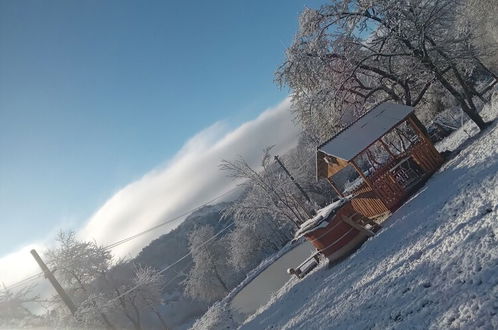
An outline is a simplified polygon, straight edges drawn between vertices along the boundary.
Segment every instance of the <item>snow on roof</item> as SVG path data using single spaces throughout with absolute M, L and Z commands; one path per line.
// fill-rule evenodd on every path
M 368 112 L 342 131 L 320 146 L 318 150 L 332 156 L 337 157 L 349 161 L 357 155 L 399 123 L 414 111 L 413 107 L 398 104 L 388 103 L 382 103 Z
M 295 233 L 294 240 L 296 240 L 300 238 L 306 234 L 315 230 L 319 228 L 326 227 L 329 223 L 326 221 L 333 212 L 334 212 L 351 199 L 351 196 L 348 196 L 332 203 L 325 207 L 317 211 L 317 214 L 312 218 L 308 220 L 301 224 L 299 230 Z

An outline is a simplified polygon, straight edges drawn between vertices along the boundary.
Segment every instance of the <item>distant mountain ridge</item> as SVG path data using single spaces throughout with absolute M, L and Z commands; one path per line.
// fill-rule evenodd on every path
M 178 227 L 154 240 L 149 244 L 131 261 L 135 263 L 154 267 L 159 270 L 163 269 L 172 264 L 189 253 L 188 244 L 188 235 L 195 227 L 207 225 L 213 226 L 215 233 L 226 227 L 233 220 L 229 218 L 222 219 L 222 211 L 230 203 L 224 202 L 205 206 L 189 215 Z M 176 326 L 193 321 L 207 310 L 208 305 L 203 303 L 193 301 L 183 295 L 183 288 L 182 281 L 184 281 L 192 266 L 192 258 L 189 256 L 184 259 L 163 273 L 166 278 L 166 284 L 164 298 L 164 312 L 171 325 Z
M 222 219 L 222 211 L 228 203 L 220 203 L 213 205 L 208 205 L 203 207 L 189 215 L 178 227 L 154 240 L 141 251 L 134 259 L 135 262 L 161 269 L 176 261 L 188 252 L 188 235 L 195 227 L 200 226 L 209 225 L 213 227 L 216 232 L 225 227 L 232 219 Z

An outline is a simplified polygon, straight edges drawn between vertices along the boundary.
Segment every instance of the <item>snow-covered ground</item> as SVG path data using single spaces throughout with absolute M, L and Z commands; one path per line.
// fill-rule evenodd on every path
M 498 122 L 482 133 L 471 138 L 478 130 L 469 122 L 438 146 L 441 150 L 462 148 L 459 152 L 434 175 L 423 188 L 389 219 L 382 231 L 363 245 L 356 253 L 340 264 L 330 268 L 324 265 L 300 281 L 293 279 L 286 284 L 269 303 L 246 321 L 242 329 L 289 328 L 313 329 L 416 328 L 498 328 Z M 498 106 L 496 102 L 494 107 L 483 110 L 488 120 L 496 117 Z
M 463 127 L 438 145 L 439 150 L 455 150 L 450 159 L 427 183 L 422 189 L 384 223 L 384 229 L 365 243 L 357 252 L 341 263 L 333 267 L 323 265 L 301 280 L 293 278 L 264 306 L 241 326 L 242 329 L 335 329 L 394 328 L 398 329 L 427 328 L 478 328 L 487 329 L 498 328 L 498 121 L 479 135 L 476 127 L 468 122 Z M 204 318 L 201 328 L 231 328 L 238 327 L 229 316 L 229 312 L 221 308 L 212 316 L 216 319 Z M 498 112 L 498 102 L 483 111 L 486 120 L 495 119 Z
M 303 237 L 302 239 L 293 243 L 289 243 L 276 253 L 268 257 L 264 260 L 255 268 L 249 272 L 244 280 L 227 295 L 227 296 L 210 307 L 207 312 L 190 327 L 190 329 L 230 329 L 235 328 L 239 325 L 236 319 L 242 315 L 232 315 L 234 307 L 233 302 L 241 292 L 246 289 L 248 285 L 256 279 L 279 259 L 305 240 Z

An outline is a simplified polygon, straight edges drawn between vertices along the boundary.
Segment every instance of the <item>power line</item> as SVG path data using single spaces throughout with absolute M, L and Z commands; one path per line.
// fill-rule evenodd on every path
M 115 301 L 123 297 L 124 296 L 129 294 L 138 288 L 143 284 L 139 283 L 126 291 L 108 301 L 106 305 L 109 305 Z M 202 248 L 229 228 L 235 224 L 232 222 L 214 235 L 210 238 L 202 243 L 196 248 Z M 192 254 L 192 251 L 189 251 L 189 252 L 171 264 L 167 266 L 158 272 L 158 274 L 161 274 L 168 270 Z
M 4 286 L 4 290 L 11 290 L 20 287 L 26 286 L 31 282 L 37 279 L 43 275 L 43 272 L 38 272 L 40 273 L 34 274 L 32 275 L 19 281 L 9 285 L 10 286 Z
M 111 249 L 132 240 L 163 226 L 173 222 L 196 211 L 209 204 L 217 200 L 226 195 L 240 187 L 238 185 L 234 187 L 221 194 L 206 202 L 201 205 L 187 211 L 173 218 L 166 220 L 163 222 L 147 229 L 143 231 L 110 244 L 104 247 L 106 249 Z M 314 158 L 314 154 L 306 160 L 296 169 L 292 169 L 297 172 L 302 169 L 307 163 L 310 159 Z
M 191 262 L 188 262 L 185 267 L 184 267 L 178 272 L 176 273 L 178 274 L 164 284 L 161 288 L 161 291 L 163 291 L 171 284 L 178 278 L 183 275 L 185 275 L 183 272 L 189 267 Z
M 161 223 L 147 229 L 143 231 L 120 240 L 103 247 L 107 250 L 112 249 L 120 245 L 128 242 L 152 231 L 175 221 L 194 212 L 211 203 L 215 201 L 241 187 L 238 185 L 234 187 L 204 203 L 181 214 L 170 219 L 166 220 Z M 39 272 L 41 273 L 34 274 L 24 279 L 14 283 L 5 288 L 8 290 L 24 286 L 24 284 L 28 283 L 41 276 L 44 272 Z M 296 169 L 292 169 L 297 172 L 302 169 L 307 163 L 310 159 L 314 158 L 314 154 L 306 160 Z
M 213 202 L 232 192 L 240 186 L 236 186 L 223 193 L 207 201 L 200 205 L 173 218 L 167 220 L 159 224 L 149 228 L 143 231 L 110 244 L 104 247 L 104 249 L 109 250 L 120 245 L 132 240 L 152 231 L 165 225 L 173 222 L 187 215 L 192 213 Z M 21 287 L 44 274 L 43 272 L 39 272 L 12 284 L 11 284 L 3 289 L 10 290 L 19 287 Z
M 105 249 L 111 249 L 134 239 L 140 236 L 150 232 L 165 225 L 173 222 L 198 210 L 207 205 L 213 202 L 230 193 L 240 186 L 236 186 L 232 188 L 221 194 L 206 202 L 201 205 L 187 211 L 177 216 L 167 220 L 159 224 L 149 228 L 143 231 L 115 242 L 106 246 L 105 245 Z
M 229 228 L 235 224 L 232 222 L 214 235 L 212 237 L 205 241 L 197 247 L 198 249 L 203 247 L 220 235 Z M 124 296 L 129 294 L 141 286 L 142 284 L 139 283 L 126 291 L 108 301 L 106 305 L 110 304 Z M 189 252 L 169 265 L 164 268 L 157 273 L 162 274 L 192 254 L 192 251 Z M 207 204 L 238 188 L 237 186 L 218 196 L 212 200 L 195 209 L 198 209 Z M 297 170 L 301 169 L 306 163 L 310 159 L 307 159 Z M 172 280 L 168 281 L 167 285 L 180 275 L 178 273 Z M 145 233 L 153 229 L 151 229 L 144 231 Z
M 239 187 L 237 186 L 216 197 L 200 206 L 172 219 L 168 220 L 163 223 L 150 228 L 142 232 L 112 244 L 108 246 L 114 247 L 124 243 L 168 223 L 169 223 L 195 211 L 208 204 L 218 199 Z M 232 222 L 214 235 L 210 238 L 202 243 L 196 248 L 202 248 L 229 228 L 235 224 Z M 142 284 L 139 283 L 126 291 L 108 301 L 107 304 L 108 305 L 121 298 L 129 294 L 141 286 Z M 169 265 L 164 268 L 157 273 L 162 274 L 192 254 L 192 251 L 189 252 Z M 296 170 L 299 170 L 302 168 L 310 158 L 309 158 Z M 168 284 L 174 280 L 179 274 L 167 283 Z

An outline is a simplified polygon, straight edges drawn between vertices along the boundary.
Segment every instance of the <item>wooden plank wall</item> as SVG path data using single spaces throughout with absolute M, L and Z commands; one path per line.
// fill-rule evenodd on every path
M 419 143 L 413 146 L 410 152 L 413 159 L 424 171 L 426 173 L 431 174 L 437 170 L 441 165 L 444 161 L 442 157 L 432 144 L 427 142 L 424 140 Z
M 397 209 L 409 194 L 392 176 L 390 170 L 398 163 L 394 160 L 383 168 L 378 170 L 372 175 L 368 177 L 374 189 L 373 190 L 365 183 L 352 192 L 356 196 L 352 201 L 353 208 L 359 213 L 370 218 L 380 215 L 388 211 L 392 212 Z M 421 139 L 417 144 L 413 145 L 406 153 L 398 156 L 398 159 L 411 155 L 413 159 L 421 168 L 427 177 L 433 173 L 440 167 L 443 162 L 443 158 L 431 143 Z
M 351 201 L 351 203 L 355 211 L 369 218 L 372 218 L 389 211 L 385 205 L 379 197 L 376 192 L 372 191 L 372 189 L 365 183 L 364 183 L 352 192 L 356 197 Z

